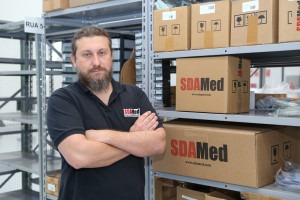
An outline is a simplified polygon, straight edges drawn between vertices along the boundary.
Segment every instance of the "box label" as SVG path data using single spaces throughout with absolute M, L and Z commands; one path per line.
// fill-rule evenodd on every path
M 197 199 L 189 197 L 185 195 L 180 196 L 184 199 L 189 200 L 197 200 Z
M 168 12 L 163 12 L 162 15 L 162 20 L 176 20 L 176 11 L 166 11 Z
M 200 15 L 205 14 L 210 14 L 215 13 L 215 4 L 210 4 L 206 5 L 201 5 L 200 8 Z
M 257 0 L 254 1 L 246 2 L 242 4 L 242 12 L 250 12 L 259 10 L 259 1 Z
M 54 184 L 50 184 L 50 182 L 47 186 L 48 190 L 51 191 L 55 192 L 56 190 L 56 186 Z

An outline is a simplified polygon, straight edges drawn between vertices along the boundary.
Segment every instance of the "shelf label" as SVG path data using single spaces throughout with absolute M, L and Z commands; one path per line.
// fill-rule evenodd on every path
M 45 30 L 44 19 L 40 18 L 26 17 L 25 16 L 24 25 L 24 32 L 29 33 L 41 34 L 45 34 Z

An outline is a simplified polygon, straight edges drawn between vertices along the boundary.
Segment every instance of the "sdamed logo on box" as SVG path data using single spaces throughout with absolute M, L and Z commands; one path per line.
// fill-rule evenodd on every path
M 189 90 L 198 91 L 224 91 L 224 78 L 222 77 L 218 80 L 212 80 L 209 78 L 192 78 L 182 77 L 184 78 L 180 78 L 180 89 L 183 91 Z
M 300 31 L 300 1 L 297 1 L 298 5 L 297 12 L 297 31 Z
M 172 156 L 177 156 L 191 158 L 209 160 L 216 161 L 218 160 L 222 162 L 228 162 L 228 156 L 227 145 L 223 143 L 223 146 L 219 147 L 213 146 L 209 146 L 209 144 L 205 142 L 201 142 L 189 141 L 172 139 L 170 142 L 171 152 Z

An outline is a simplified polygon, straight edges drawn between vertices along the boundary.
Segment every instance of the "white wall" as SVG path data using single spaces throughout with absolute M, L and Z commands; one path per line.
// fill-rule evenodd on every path
M 9 21 L 20 21 L 24 20 L 24 17 L 41 17 L 42 15 L 42 0 L 0 0 L 0 20 Z

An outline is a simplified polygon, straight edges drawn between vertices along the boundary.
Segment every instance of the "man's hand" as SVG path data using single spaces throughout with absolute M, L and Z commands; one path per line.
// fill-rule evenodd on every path
M 158 122 L 158 118 L 155 113 L 151 113 L 151 111 L 148 111 L 146 112 L 140 116 L 139 117 L 136 121 L 132 127 L 131 125 L 130 132 L 141 131 L 151 131 L 155 130 L 159 123 Z

